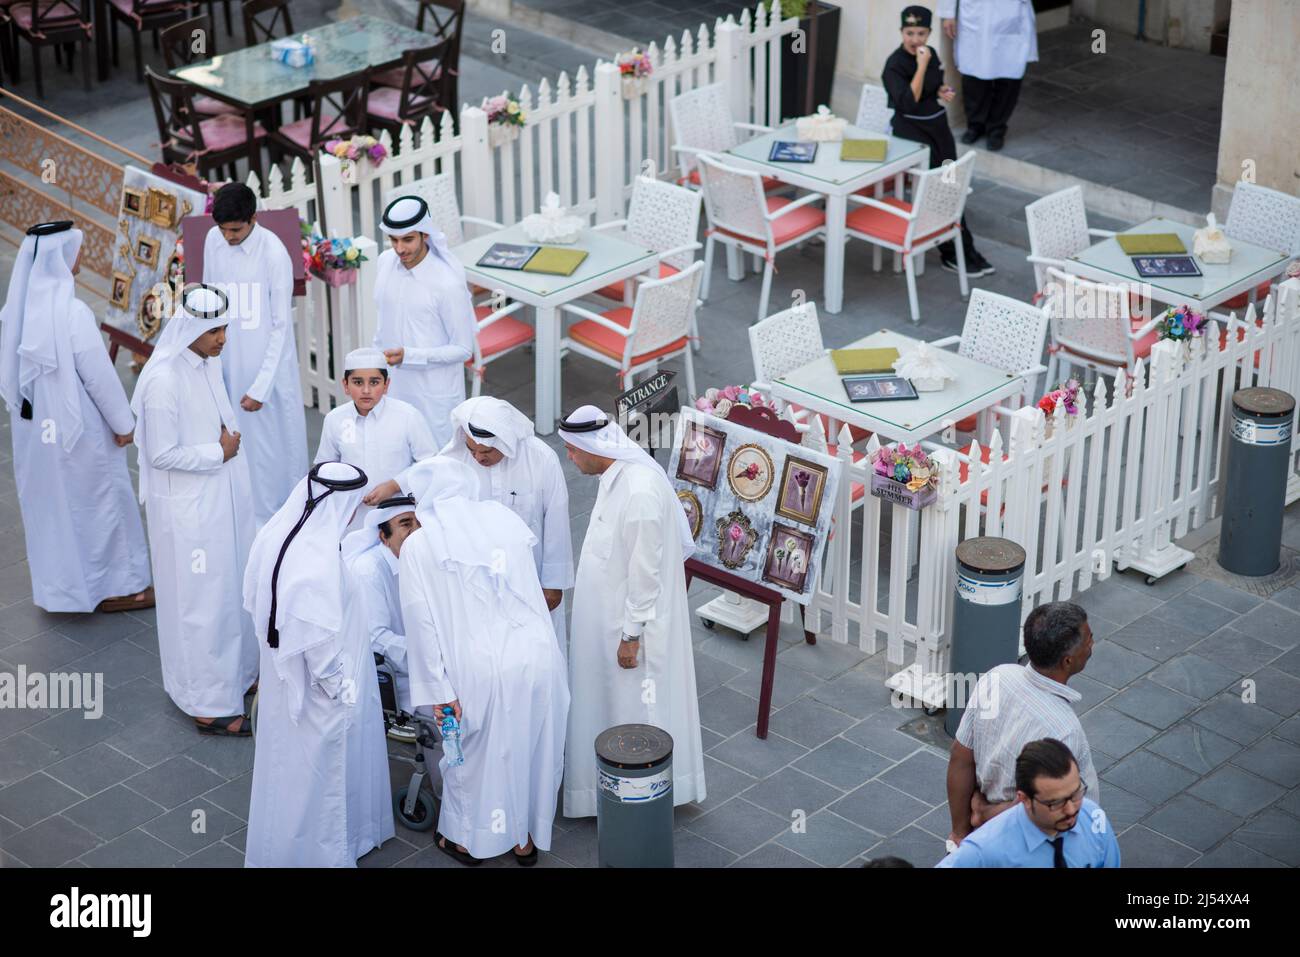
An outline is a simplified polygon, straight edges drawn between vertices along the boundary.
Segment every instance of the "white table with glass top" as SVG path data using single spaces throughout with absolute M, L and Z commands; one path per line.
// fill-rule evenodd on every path
M 1268 249 L 1240 240 L 1230 240 L 1232 251 L 1230 262 L 1222 264 L 1207 264 L 1196 258 L 1196 264 L 1204 275 L 1193 277 L 1141 277 L 1115 238 L 1109 236 L 1064 262 L 1068 271 L 1089 280 L 1113 284 L 1140 284 L 1143 292 L 1156 302 L 1174 306 L 1186 304 L 1196 311 L 1205 313 L 1243 292 L 1247 292 L 1283 273 L 1291 257 L 1280 251 Z M 1193 247 L 1195 227 L 1161 218 L 1154 218 L 1124 231 L 1128 234 L 1173 233 L 1179 236 L 1190 256 Z
M 778 141 L 793 141 L 798 139 L 794 123 L 774 131 L 757 136 L 727 151 L 733 165 L 775 177 L 796 187 L 825 195 L 827 236 L 824 272 L 823 307 L 828 313 L 838 313 L 842 310 L 844 261 L 848 196 L 870 185 L 891 179 L 911 168 L 929 168 L 929 148 L 917 142 L 846 126 L 843 137 L 850 139 L 884 139 L 888 141 L 887 157 L 881 162 L 844 161 L 840 159 L 841 144 L 837 142 L 820 142 L 815 159 L 810 163 L 769 161 L 772 144 Z
M 616 231 L 595 232 L 586 227 L 576 242 L 563 247 L 587 251 L 588 255 L 570 277 L 475 265 L 494 243 L 532 245 L 517 224 L 472 239 L 452 249 L 465 268 L 470 282 L 533 307 L 535 316 L 535 426 L 538 434 L 553 434 L 561 400 L 560 347 L 561 334 L 559 307 L 604 287 L 646 272 L 658 264 L 658 253 L 628 240 L 623 233 Z
M 849 399 L 829 353 L 778 378 L 771 385 L 775 396 L 839 421 L 875 432 L 884 440 L 913 443 L 926 439 L 944 429 L 946 423 L 958 421 L 972 414 L 980 414 L 980 435 L 990 434 L 986 411 L 1022 390 L 1022 378 L 964 356 L 944 352 L 943 362 L 955 376 L 941 391 L 918 392 L 918 398 L 853 403 Z M 923 341 L 887 330 L 880 330 L 843 348 L 895 348 L 904 355 Z

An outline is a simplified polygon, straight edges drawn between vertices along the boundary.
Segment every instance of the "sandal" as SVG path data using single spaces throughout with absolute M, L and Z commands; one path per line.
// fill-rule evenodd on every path
M 511 852 L 514 857 L 517 864 L 523 867 L 531 867 L 537 864 L 538 860 L 538 848 L 534 842 L 532 850 L 526 854 L 520 854 L 513 848 Z
M 482 860 L 472 857 L 469 853 L 459 850 L 453 842 L 449 842 L 447 838 L 439 832 L 435 832 L 435 846 L 465 866 L 478 866 Z
M 155 606 L 154 588 L 150 586 L 137 595 L 113 597 L 105 599 L 96 607 L 96 611 L 107 613 L 134 610 L 144 610 Z
M 247 717 L 241 714 L 222 718 L 215 718 L 205 723 L 196 718 L 194 720 L 200 734 L 238 737 L 251 736 L 251 723 Z M 239 725 L 239 730 L 231 730 L 238 721 Z

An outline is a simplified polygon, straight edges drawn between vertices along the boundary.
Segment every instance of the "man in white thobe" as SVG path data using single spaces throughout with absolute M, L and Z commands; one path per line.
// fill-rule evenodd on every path
M 34 605 L 50 612 L 83 612 L 149 608 L 154 603 L 144 531 L 128 470 L 125 446 L 131 442 L 136 422 L 90 309 L 75 296 L 74 274 L 79 272 L 83 234 L 69 220 L 32 226 L 19 249 L 0 321 L 0 391 L 10 411 L 14 475 L 23 522 Z
M 398 580 L 401 547 L 407 537 L 420 527 L 415 512 L 415 499 L 409 495 L 386 499 L 368 513 L 361 528 L 348 534 L 343 543 L 343 559 L 354 578 L 373 652 L 383 656 L 394 673 L 397 706 L 407 714 L 414 713 L 410 698 L 406 636 L 401 614 Z M 391 729 L 388 736 L 401 740 L 414 740 L 413 729 L 399 726 L 396 736 Z
M 597 771 L 594 742 L 599 734 L 616 725 L 635 723 L 652 725 L 668 732 L 673 740 L 673 804 L 678 805 L 703 800 L 706 793 L 684 562 L 695 550 L 687 517 L 663 469 L 611 419 L 594 406 L 581 407 L 558 426 L 572 462 L 586 475 L 599 475 L 599 489 L 579 560 L 573 598 L 569 655 L 571 688 L 581 689 L 570 711 L 564 790 L 565 817 L 595 816 L 597 807 Z
M 1036 20 L 1031 0 L 959 0 L 939 0 L 937 12 L 946 35 L 955 41 L 956 66 L 962 75 L 963 99 L 968 128 L 960 140 L 969 145 L 987 134 L 990 151 L 1002 150 L 1009 120 L 1016 104 L 1027 63 L 1038 61 Z
M 367 493 L 419 460 L 436 454 L 438 449 L 423 416 L 409 403 L 389 397 L 390 377 L 383 354 L 371 347 L 352 351 L 346 356 L 343 387 L 351 401 L 337 407 L 326 414 L 315 462 L 340 461 L 357 466 L 368 476 Z M 369 506 L 364 506 L 354 521 L 353 528 L 358 528 Z
M 202 733 L 248 735 L 250 726 L 242 711 L 245 693 L 258 674 L 258 656 L 251 621 L 242 608 L 241 593 L 245 564 L 254 533 L 249 475 L 233 413 L 222 383 L 220 355 L 225 342 L 226 297 L 219 289 L 196 284 L 188 287 L 177 310 L 165 326 L 137 383 L 131 406 L 137 418 L 141 501 L 145 504 L 156 594 L 159 647 L 165 689 L 179 709 L 194 717 Z
M 380 226 L 392 245 L 378 257 L 375 289 L 377 320 L 373 345 L 383 351 L 392 375 L 391 396 L 413 404 L 423 415 L 439 447 L 451 439 L 450 411 L 465 398 L 465 364 L 473 355 L 476 320 L 464 269 L 449 249 L 444 234 L 435 227 L 424 200 L 413 195 L 395 199 L 384 211 Z
M 561 464 L 555 452 L 535 435 L 533 423 L 507 401 L 484 396 L 467 399 L 451 411 L 453 435 L 440 454 L 472 465 L 480 481 L 480 499 L 500 502 L 524 520 L 535 537 L 534 556 L 537 572 L 562 652 L 566 650 L 566 626 L 563 603 L 564 590 L 573 587 L 574 575 L 567 488 Z M 395 481 L 377 488 L 377 496 L 388 497 L 410 489 L 406 474 L 398 474 Z
M 252 483 L 254 519 L 259 528 L 279 507 L 307 468 L 306 430 L 292 313 L 293 267 L 288 251 L 275 233 L 256 223 L 256 195 L 242 182 L 223 185 L 214 198 L 212 213 L 217 226 L 208 232 L 204 243 L 203 280 L 226 291 L 230 304 L 227 348 L 223 354 L 222 370 L 229 401 L 235 409 Z
M 340 553 L 340 541 L 361 497 L 365 476 L 356 467 L 341 463 L 324 463 L 299 482 L 283 506 L 260 531 L 251 550 L 243 587 L 244 607 L 252 615 L 261 652 L 262 674 L 259 690 L 258 725 L 246 843 L 246 867 L 353 867 L 359 858 L 394 836 L 391 790 L 375 666 L 360 601 Z
M 479 500 L 479 479 L 469 466 L 440 455 L 414 466 L 411 477 L 420 525 L 403 543 L 399 581 L 403 621 L 406 625 L 412 702 L 441 714 L 449 708 L 459 723 L 463 764 L 450 767 L 445 753 L 439 765 L 444 783 L 435 845 L 465 865 L 512 851 L 522 867 L 536 863 L 538 849 L 549 850 L 557 797 L 564 768 L 565 722 L 570 701 L 564 666 L 532 559 L 533 536 L 520 518 L 497 502 Z

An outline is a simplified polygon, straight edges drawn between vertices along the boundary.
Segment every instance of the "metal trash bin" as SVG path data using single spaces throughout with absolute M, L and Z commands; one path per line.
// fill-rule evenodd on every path
M 961 542 L 956 548 L 957 580 L 950 648 L 945 731 L 955 737 L 968 698 L 973 694 L 977 677 L 998 664 L 1015 663 L 1018 659 L 1021 612 L 1022 582 L 1026 553 L 1020 545 L 1007 539 L 991 537 L 978 537 Z
M 628 724 L 613 727 L 601 733 L 595 741 L 598 777 L 597 821 L 599 867 L 674 867 L 673 839 L 672 738 L 666 731 L 650 725 Z
M 1232 429 L 1227 445 L 1224 499 L 1218 557 L 1219 564 L 1230 573 L 1246 576 L 1265 576 L 1277 571 L 1280 565 L 1282 523 L 1289 470 L 1295 399 L 1286 392 L 1271 388 L 1248 388 L 1236 391 L 1232 398 Z

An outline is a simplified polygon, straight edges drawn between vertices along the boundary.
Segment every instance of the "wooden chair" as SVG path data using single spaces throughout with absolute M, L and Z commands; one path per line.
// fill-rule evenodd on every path
M 185 65 L 215 56 L 218 52 L 211 18 L 207 15 L 201 15 L 166 28 L 160 32 L 160 43 L 165 63 L 169 72 Z M 206 95 L 196 94 L 193 99 L 194 108 L 203 118 L 225 114 L 242 115 L 241 108 Z M 203 53 L 194 52 L 194 38 L 197 31 L 204 37 Z
M 440 114 L 452 108 L 446 99 L 447 73 L 444 66 L 452 41 L 443 40 L 427 47 L 407 50 L 403 55 L 403 82 L 400 88 L 388 86 L 374 87 L 373 81 L 366 108 L 367 123 L 370 128 L 380 127 L 389 131 L 395 142 L 403 125 L 415 126 L 417 130 L 422 119 L 427 116 L 436 122 Z
M 164 163 L 196 164 L 200 178 L 210 179 L 210 172 L 227 166 L 230 179 L 237 179 L 236 161 L 244 158 L 252 171 L 261 173 L 260 147 L 267 134 L 261 123 L 253 123 L 253 137 L 249 141 L 245 117 L 228 114 L 202 118 L 194 107 L 194 86 L 183 81 L 158 75 L 146 66 L 145 72 L 157 123 Z
M 451 45 L 439 65 L 446 75 L 439 78 L 444 81 L 444 105 L 454 112 L 458 112 L 458 68 L 464 19 L 464 0 L 419 0 L 419 9 L 416 21 L 416 30 L 429 33 L 441 41 L 449 41 Z M 404 82 L 403 67 L 396 67 L 372 75 L 372 86 L 401 88 Z M 431 27 L 426 31 L 426 17 Z M 431 69 L 434 64 L 425 64 Z
M 289 36 L 294 33 L 288 0 L 243 0 L 241 11 L 244 34 L 245 46 L 252 46 Z
M 365 132 L 367 103 L 369 92 L 369 78 L 367 72 L 363 70 L 333 80 L 313 81 L 309 84 L 307 95 L 311 102 L 310 115 L 282 126 L 269 135 L 268 142 L 273 151 L 273 161 L 278 162 L 283 152 L 300 157 L 307 165 L 313 162 L 316 154 L 326 141 Z
M 136 82 L 144 82 L 144 66 L 140 38 L 142 31 L 152 31 L 154 48 L 159 46 L 159 31 L 189 18 L 193 14 L 194 0 L 108 0 L 108 7 L 111 36 L 113 66 L 119 66 L 118 22 L 123 22 L 131 33 L 132 42 L 136 65 Z
M 224 11 L 224 16 L 227 35 L 233 37 L 233 30 L 231 8 L 231 0 L 220 0 Z M 217 0 L 206 0 L 206 5 L 208 12 L 208 16 L 213 23 L 216 23 L 215 8 Z
M 6 36 L 0 40 L 5 45 L 4 58 L 15 83 L 19 81 L 19 39 L 24 40 L 31 46 L 34 78 L 38 98 L 44 98 L 40 51 L 45 46 L 54 46 L 57 60 L 61 46 L 80 46 L 84 90 L 91 90 L 90 62 L 92 57 L 93 27 L 89 0 L 15 0 L 0 10 Z M 69 70 L 73 64 L 69 58 Z

